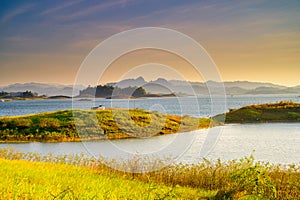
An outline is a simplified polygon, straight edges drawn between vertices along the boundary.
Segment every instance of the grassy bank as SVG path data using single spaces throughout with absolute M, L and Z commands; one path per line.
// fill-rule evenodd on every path
M 254 162 L 253 157 L 245 158 L 238 161 L 223 162 L 219 161 L 215 162 L 205 161 L 198 164 L 190 165 L 186 165 L 180 164 L 168 166 L 160 170 L 147 173 L 136 173 L 117 171 L 108 167 L 103 162 L 101 159 L 97 160 L 85 158 L 81 156 L 52 156 L 54 155 L 41 156 L 37 154 L 26 154 L 9 149 L 1 149 L 0 154 L 0 199 L 94 199 L 212 199 L 299 199 L 300 195 L 300 167 L 295 165 L 285 166 L 265 164 Z M 135 168 L 138 162 L 132 161 L 125 161 L 121 164 L 126 168 L 130 167 Z M 25 161 L 21 159 L 27 159 L 31 161 Z
M 239 109 L 231 109 L 228 113 L 216 116 L 215 118 L 217 121 L 219 117 L 221 119 L 225 117 L 225 123 L 254 123 L 277 122 L 300 122 L 300 103 L 294 103 L 290 101 L 281 101 L 283 102 L 254 105 L 246 106 Z
M 98 139 L 115 139 L 137 137 L 146 137 L 156 135 L 168 134 L 191 131 L 196 129 L 209 127 L 210 123 L 210 119 L 205 118 L 201 119 L 188 116 L 179 116 L 163 114 L 158 112 L 151 112 L 139 109 L 126 110 L 122 109 L 110 109 L 101 111 L 68 110 L 20 116 L 8 117 L 0 117 L 0 141 L 5 142 L 10 142 L 15 141 L 19 142 L 38 141 L 49 141 L 53 142 L 58 141 L 74 141 Z M 78 135 L 78 130 L 80 131 L 80 135 Z

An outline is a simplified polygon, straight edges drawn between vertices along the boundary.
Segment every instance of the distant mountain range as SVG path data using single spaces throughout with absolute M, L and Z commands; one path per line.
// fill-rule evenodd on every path
M 16 92 L 31 91 L 40 95 L 55 96 L 59 95 L 72 96 L 73 92 L 73 86 L 71 85 L 54 84 L 36 83 L 23 83 L 25 84 L 15 83 L 17 84 L 12 84 L 7 86 L 1 87 L 0 86 L 0 91 L 11 92 Z M 75 95 L 78 95 L 80 90 L 81 90 L 87 87 L 80 85 L 75 87 Z
M 211 81 L 203 82 L 190 82 L 179 80 L 168 80 L 160 78 L 154 81 L 145 81 L 143 77 L 139 77 L 135 79 L 126 79 L 119 82 L 115 82 L 109 83 L 106 85 L 123 88 L 130 87 L 143 87 L 148 93 L 155 94 L 168 94 L 175 93 L 181 95 L 201 95 L 218 94 L 222 87 L 221 87 L 223 83 Z M 269 83 L 256 82 L 240 81 L 235 81 L 231 82 L 224 82 L 225 88 L 228 95 L 258 94 L 293 94 L 300 95 L 300 86 L 290 87 Z M 8 86 L 0 87 L 0 91 L 10 92 L 14 92 L 31 91 L 40 95 L 45 95 L 52 96 L 59 95 L 72 96 L 73 92 L 73 86 L 71 85 L 54 84 L 36 83 L 23 83 L 25 84 L 16 83 Z M 81 85 L 75 87 L 75 96 L 79 95 L 79 92 L 88 87 Z
M 201 95 L 218 94 L 221 88 L 223 83 L 226 90 L 226 94 L 231 95 L 256 94 L 300 94 L 300 86 L 290 87 L 269 83 L 243 81 L 226 82 L 222 83 L 213 81 L 201 82 L 192 82 L 177 80 L 168 80 L 160 78 L 154 81 L 145 81 L 143 77 L 139 77 L 135 79 L 126 79 L 119 82 L 112 83 L 108 83 L 108 85 L 115 86 L 122 88 L 132 86 L 143 87 L 147 92 L 157 94 L 157 93 L 166 94 L 173 93 L 191 95 L 195 94 L 197 95 Z

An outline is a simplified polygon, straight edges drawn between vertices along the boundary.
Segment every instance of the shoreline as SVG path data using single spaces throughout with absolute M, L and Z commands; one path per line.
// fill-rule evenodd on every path
M 35 139 L 24 141 L 26 140 L 0 140 L 0 144 L 19 144 L 38 143 L 74 143 L 87 142 L 98 141 L 113 140 L 117 140 L 136 139 L 142 139 L 161 136 L 175 134 L 185 134 L 189 132 L 180 132 L 178 133 L 174 133 L 156 134 L 150 137 L 145 137 L 125 136 L 117 138 L 115 137 L 108 138 L 104 137 L 92 138 L 80 138 L 72 139 L 52 140 L 35 140 Z M 296 122 L 292 121 L 293 122 L 285 121 L 278 121 L 274 122 L 255 122 L 235 123 L 226 123 L 209 127 L 205 128 L 200 128 L 192 131 L 194 131 L 206 129 L 213 128 L 217 126 L 236 125 L 251 125 L 270 124 L 300 124 L 300 122 Z
M 42 142 L 56 143 L 57 142 L 80 142 L 98 140 L 112 140 L 121 139 L 144 138 L 160 135 L 190 132 L 191 131 L 223 125 L 234 124 L 252 124 L 275 123 L 300 123 L 300 103 L 286 102 L 277 102 L 279 103 L 257 104 L 247 106 L 237 109 L 232 109 L 228 112 L 223 114 L 217 115 L 211 118 L 200 118 L 188 116 L 179 116 L 167 114 L 163 114 L 156 111 L 150 111 L 139 109 L 124 109 L 120 108 L 101 110 L 65 110 L 20 116 L 0 117 L 0 143 L 19 143 Z M 92 123 L 96 118 L 98 126 L 94 127 Z M 78 116 L 76 120 L 80 125 L 74 123 L 74 116 Z M 79 129 L 85 131 L 80 133 L 80 138 L 77 133 Z M 148 126 L 151 122 L 154 126 Z M 156 129 L 152 127 L 159 127 L 159 129 Z

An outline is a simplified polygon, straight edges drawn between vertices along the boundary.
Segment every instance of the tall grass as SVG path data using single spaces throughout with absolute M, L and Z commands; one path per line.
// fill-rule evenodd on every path
M 84 166 L 92 169 L 94 173 L 101 176 L 106 175 L 132 181 L 137 184 L 145 183 L 145 187 L 152 188 L 151 186 L 168 188 L 170 192 L 164 196 L 160 194 L 161 199 L 176 197 L 186 199 L 190 198 L 195 199 L 200 198 L 204 191 L 212 191 L 205 194 L 207 199 L 299 199 L 300 195 L 300 169 L 299 165 L 278 165 L 256 162 L 252 156 L 244 158 L 240 160 L 234 160 L 226 162 L 217 161 L 213 162 L 206 160 L 197 164 L 171 164 L 159 170 L 146 173 L 139 173 L 141 168 L 143 168 L 144 163 L 137 159 L 127 160 L 120 162 L 113 161 L 107 165 L 103 159 L 99 159 L 87 158 L 82 155 L 54 156 L 50 154 L 45 156 L 34 153 L 27 154 L 7 148 L 0 150 L 0 158 L 15 160 L 19 160 L 26 159 L 32 161 L 39 161 L 68 164 L 79 166 Z M 179 188 L 188 190 L 193 189 L 190 196 L 172 196 L 173 188 Z M 166 160 L 152 160 L 153 165 L 164 165 Z M 117 170 L 108 166 L 119 165 L 117 169 L 121 169 L 120 166 L 127 170 Z M 158 196 L 153 195 L 148 199 L 159 199 Z
M 97 170 L 85 167 L 77 167 L 72 165 L 60 164 L 42 163 L 16 160 L 12 161 L 4 160 L 0 159 L 0 199 L 86 199 L 159 199 L 189 199 L 208 198 L 214 195 L 216 192 L 205 191 L 200 189 L 176 186 L 177 187 L 167 186 L 162 184 L 148 183 L 132 180 L 113 174 L 99 174 Z

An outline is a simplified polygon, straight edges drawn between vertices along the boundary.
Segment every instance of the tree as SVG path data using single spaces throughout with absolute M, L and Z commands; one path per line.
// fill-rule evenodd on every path
M 26 90 L 26 91 L 22 93 L 22 97 L 34 97 L 34 94 L 30 91 Z
M 132 96 L 137 97 L 142 97 L 146 95 L 146 90 L 144 88 L 140 87 L 139 87 L 133 92 Z
M 89 87 L 85 89 L 80 91 L 80 96 L 89 95 L 89 96 L 102 97 L 121 96 L 123 95 L 128 96 L 141 97 L 145 96 L 146 92 L 144 88 L 140 87 L 129 87 L 123 88 L 115 87 L 107 85 L 99 85 L 95 87 Z

